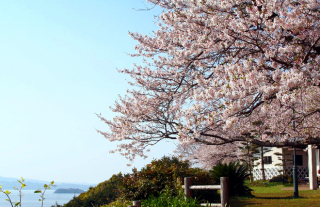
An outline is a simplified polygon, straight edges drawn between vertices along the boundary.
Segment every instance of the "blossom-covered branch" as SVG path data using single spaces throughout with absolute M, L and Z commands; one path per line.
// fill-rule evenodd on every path
M 244 141 L 266 146 L 301 146 L 309 143 L 320 144 L 319 134 L 320 130 L 320 47 L 319 40 L 320 4 L 318 0 L 293 1 L 287 0 L 220 0 L 148 0 L 152 3 L 163 8 L 163 13 L 158 17 L 159 29 L 150 36 L 137 33 L 129 33 L 139 43 L 135 48 L 138 53 L 131 55 L 144 57 L 145 61 L 143 65 L 136 65 L 131 69 L 119 70 L 131 76 L 134 82 L 130 83 L 136 88 L 128 91 L 127 95 L 119 98 L 112 110 L 119 114 L 111 121 L 99 116 L 110 128 L 109 132 L 98 131 L 111 141 L 129 141 L 119 145 L 118 151 L 130 159 L 134 159 L 137 155 L 144 156 L 148 146 L 153 145 L 164 139 L 176 139 L 185 144 L 197 142 L 208 145 L 221 145 L 238 141 Z M 295 130 L 292 124 L 294 120 L 296 124 Z

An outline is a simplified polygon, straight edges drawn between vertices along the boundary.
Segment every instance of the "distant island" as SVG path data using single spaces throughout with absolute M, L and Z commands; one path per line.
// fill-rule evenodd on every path
M 81 193 L 85 192 L 85 191 L 78 188 L 67 188 L 69 189 L 63 188 L 62 188 L 55 190 L 54 193 Z

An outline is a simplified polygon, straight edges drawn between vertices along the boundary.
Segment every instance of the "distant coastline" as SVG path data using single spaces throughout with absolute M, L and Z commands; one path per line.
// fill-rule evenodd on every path
M 55 187 L 51 187 L 52 190 L 60 189 L 64 188 L 66 189 L 70 188 L 77 189 L 87 190 L 90 188 L 88 187 L 93 187 L 97 185 L 97 184 L 76 183 L 69 183 L 55 182 Z M 25 183 L 26 185 L 25 190 L 36 190 L 40 188 L 43 188 L 43 185 L 46 184 L 50 183 L 52 181 L 47 181 L 37 180 L 33 179 L 25 178 Z M 20 184 L 16 181 L 21 178 L 14 178 L 4 177 L 0 176 L 0 185 L 3 184 L 3 189 L 6 189 L 10 190 L 14 187 L 18 187 L 19 185 Z
M 85 192 L 85 191 L 78 188 L 67 188 L 69 189 L 63 188 L 62 188 L 55 190 L 54 193 L 81 193 Z

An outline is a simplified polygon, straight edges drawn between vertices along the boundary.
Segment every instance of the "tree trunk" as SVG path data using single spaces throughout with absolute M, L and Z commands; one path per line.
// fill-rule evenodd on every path
M 282 168 L 283 172 L 283 176 L 286 175 L 286 171 L 285 158 L 285 151 L 283 147 L 282 150 L 282 166 L 283 170 Z
M 250 182 L 253 182 L 253 178 L 251 166 L 250 152 L 250 148 L 248 142 L 247 145 L 248 155 L 247 153 L 248 157 L 248 163 L 250 178 Z
M 260 150 L 261 162 L 261 166 L 262 180 L 265 181 L 266 180 L 265 177 L 264 160 L 263 159 L 264 152 L 263 151 L 263 146 L 260 146 Z

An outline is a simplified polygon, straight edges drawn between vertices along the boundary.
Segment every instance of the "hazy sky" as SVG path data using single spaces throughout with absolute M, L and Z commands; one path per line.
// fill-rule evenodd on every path
M 53 1 L 33 0 L 25 1 L 2 1 L 0 9 L 0 124 L 1 148 L 0 176 L 9 177 L 20 177 L 61 182 L 77 182 L 98 183 L 108 179 L 112 175 L 120 172 L 131 172 L 132 167 L 125 166 L 130 162 L 117 153 L 111 155 L 108 151 L 114 149 L 118 143 L 109 141 L 96 132 L 96 128 L 105 131 L 109 128 L 97 118 L 95 113 L 100 113 L 110 120 L 114 115 L 108 107 L 113 105 L 119 94 L 124 95 L 128 85 L 126 81 L 130 77 L 117 73 L 117 68 L 132 67 L 132 63 L 141 61 L 125 54 L 134 52 L 133 48 L 136 42 L 129 37 L 128 31 L 149 34 L 157 28 L 153 23 L 153 16 L 162 13 L 158 8 L 150 11 L 136 11 L 131 8 L 144 8 L 144 0 L 99 0 L 91 1 L 57 0 Z M 139 169 L 151 161 L 152 157 L 159 158 L 173 151 L 176 146 L 171 142 L 164 142 L 152 147 L 148 160 L 138 159 L 132 164 Z

